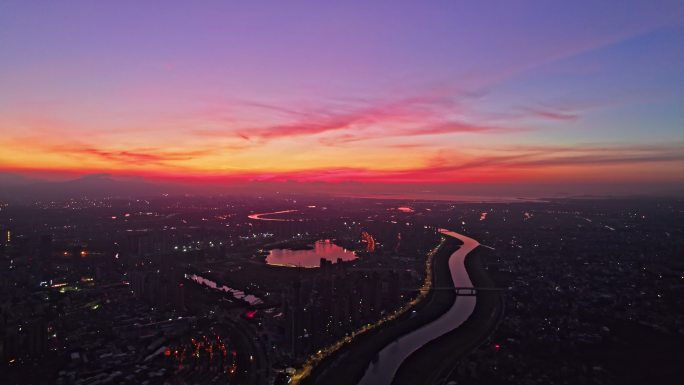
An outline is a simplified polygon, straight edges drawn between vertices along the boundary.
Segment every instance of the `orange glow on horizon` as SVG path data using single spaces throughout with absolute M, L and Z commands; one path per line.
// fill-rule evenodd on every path
M 45 136 L 10 135 L 0 139 L 0 144 L 5 150 L 0 155 L 0 171 L 38 175 L 56 174 L 73 177 L 102 173 L 123 177 L 133 177 L 183 183 L 283 182 L 319 182 L 335 184 L 349 182 L 384 184 L 459 183 L 512 183 L 555 182 L 572 183 L 595 182 L 615 183 L 636 182 L 644 183 L 683 182 L 679 172 L 684 165 L 678 144 L 641 145 L 515 145 L 518 132 L 484 127 L 473 124 L 434 124 L 420 131 L 414 128 L 421 118 L 431 119 L 424 111 L 413 111 L 405 106 L 394 105 L 361 112 L 356 116 L 291 125 L 273 126 L 254 131 L 195 132 L 191 133 L 173 132 L 153 138 L 147 134 L 137 138 L 126 132 L 78 136 L 78 140 L 61 126 L 44 126 Z

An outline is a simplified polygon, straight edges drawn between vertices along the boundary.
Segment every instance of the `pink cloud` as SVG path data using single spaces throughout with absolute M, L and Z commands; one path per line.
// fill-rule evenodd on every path
M 194 133 L 199 136 L 216 137 L 232 137 L 237 136 L 246 139 L 260 139 L 265 140 L 289 137 L 304 136 L 353 129 L 358 133 L 368 130 L 369 126 L 380 125 L 394 126 L 398 125 L 415 124 L 438 120 L 444 120 L 445 116 L 457 112 L 458 105 L 456 97 L 439 92 L 422 96 L 405 98 L 394 100 L 364 101 L 356 100 L 339 105 L 330 106 L 326 109 L 320 108 L 300 111 L 295 109 L 257 103 L 251 103 L 250 105 L 271 110 L 275 110 L 296 117 L 295 121 L 279 124 L 260 126 L 254 126 L 240 129 L 228 128 L 224 130 L 195 130 Z
M 548 110 L 550 109 L 532 108 L 525 108 L 523 109 L 534 117 L 560 121 L 576 121 L 579 117 L 579 115 L 572 113 L 560 111 Z

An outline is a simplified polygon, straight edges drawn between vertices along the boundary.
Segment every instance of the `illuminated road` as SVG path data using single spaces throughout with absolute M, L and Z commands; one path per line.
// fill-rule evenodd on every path
M 476 296 L 457 296 L 452 306 L 442 315 L 432 322 L 419 328 L 412 332 L 399 338 L 383 348 L 378 354 L 376 359 L 370 364 L 358 385 L 390 385 L 396 373 L 403 361 L 419 348 L 431 341 L 442 336 L 460 326 L 473 312 L 476 300 Z M 464 244 L 450 256 L 449 267 L 454 287 L 473 287 L 465 267 L 464 262 L 465 258 L 469 253 L 480 245 L 478 241 L 461 234 L 444 229 L 439 229 L 442 234 L 458 239 Z M 303 378 L 307 376 L 313 366 L 325 356 L 331 354 L 344 344 L 351 341 L 353 337 L 348 338 L 329 348 L 322 354 L 315 356 L 313 362 L 307 363 L 302 371 L 292 378 L 292 383 L 298 383 Z M 264 218 L 264 216 L 293 212 L 298 210 L 286 210 L 277 212 L 248 215 L 250 219 L 258 220 L 287 221 L 286 219 Z M 362 334 L 364 330 L 362 330 L 357 334 Z
M 462 324 L 474 310 L 476 300 L 475 296 L 458 296 L 450 309 L 436 320 L 415 330 L 409 334 L 403 336 L 386 346 L 379 352 L 377 358 L 370 364 L 358 385 L 390 385 L 399 367 L 406 358 L 418 349 L 429 342 L 453 330 Z M 472 285 L 465 268 L 464 261 L 466 256 L 479 245 L 478 241 L 461 234 L 444 229 L 439 229 L 442 234 L 456 238 L 463 242 L 462 246 L 452 254 L 449 260 L 449 266 L 454 286 L 471 287 Z

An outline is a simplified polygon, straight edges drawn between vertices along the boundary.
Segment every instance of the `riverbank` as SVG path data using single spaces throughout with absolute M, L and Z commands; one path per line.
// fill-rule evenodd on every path
M 349 385 L 356 384 L 363 376 L 371 361 L 377 358 L 378 352 L 398 338 L 411 332 L 418 328 L 435 320 L 451 307 L 455 299 L 454 291 L 436 290 L 431 290 L 425 299 L 417 304 L 413 309 L 393 320 L 356 338 L 351 342 L 341 348 L 334 354 L 324 359 L 312 369 L 311 374 L 302 380 L 300 384 L 309 385 Z M 460 241 L 451 237 L 446 237 L 443 244 L 433 257 L 432 280 L 434 287 L 453 286 L 449 265 L 449 260 L 452 254 L 461 245 Z
M 446 379 L 454 368 L 458 360 L 484 342 L 495 330 L 503 314 L 503 293 L 498 291 L 478 291 L 476 295 L 476 304 L 472 314 L 461 326 L 441 337 L 427 344 L 415 352 L 404 361 L 398 371 L 392 384 L 397 385 L 435 384 Z M 479 247 L 468 255 L 465 260 L 466 270 L 474 287 L 494 287 L 494 284 L 484 268 L 481 256 L 492 251 Z

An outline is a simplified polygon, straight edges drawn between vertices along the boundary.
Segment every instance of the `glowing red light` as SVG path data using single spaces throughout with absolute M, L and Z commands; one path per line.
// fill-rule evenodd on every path
M 497 343 L 497 344 L 494 345 L 494 347 L 497 351 L 498 350 L 501 348 L 501 345 Z
M 247 311 L 249 312 L 245 313 L 245 316 L 250 319 L 254 318 L 255 314 L 256 316 L 257 310 L 253 310 L 251 311 Z

